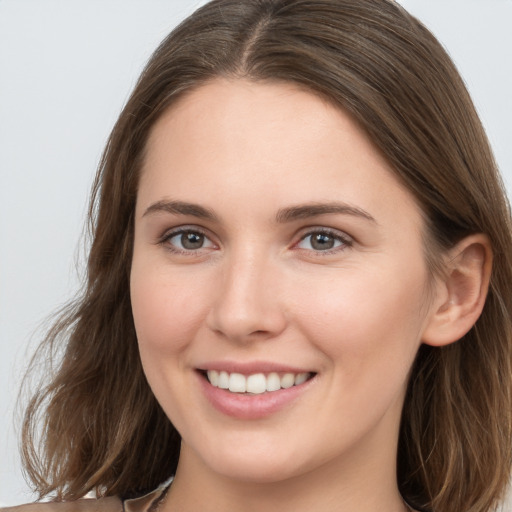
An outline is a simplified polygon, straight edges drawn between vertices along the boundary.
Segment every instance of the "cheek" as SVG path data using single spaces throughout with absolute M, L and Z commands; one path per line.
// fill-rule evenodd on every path
M 131 278 L 131 299 L 134 321 L 141 352 L 152 352 L 155 356 L 176 353 L 186 348 L 193 334 L 197 330 L 204 315 L 206 304 L 205 295 L 201 291 L 201 279 L 192 277 L 188 279 L 178 277 L 167 272 L 149 268 L 141 269 L 134 263 Z
M 424 309 L 426 273 L 422 265 L 404 271 L 400 265 L 390 265 L 385 271 L 377 265 L 375 272 L 370 265 L 359 271 L 354 269 L 345 272 L 341 269 L 336 279 L 317 280 L 297 307 L 297 320 L 308 339 L 327 355 L 332 363 L 342 369 L 345 378 L 350 375 L 357 378 L 368 373 L 362 370 L 372 367 L 375 372 L 391 373 L 398 370 L 401 375 L 407 374 L 419 346 L 425 317 Z

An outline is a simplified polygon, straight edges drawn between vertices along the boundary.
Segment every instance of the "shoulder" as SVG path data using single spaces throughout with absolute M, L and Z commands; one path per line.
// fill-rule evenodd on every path
M 128 499 L 122 502 L 120 498 L 114 496 L 96 499 L 90 498 L 85 498 L 71 501 L 59 502 L 39 502 L 11 507 L 0 508 L 0 512 L 150 512 L 165 496 L 170 487 L 173 477 L 171 477 L 153 491 L 149 493 L 134 499 Z
M 11 507 L 0 508 L 0 512 L 123 512 L 123 505 L 120 499 L 116 497 L 107 497 L 98 499 L 82 499 L 64 502 L 42 502 L 34 503 Z

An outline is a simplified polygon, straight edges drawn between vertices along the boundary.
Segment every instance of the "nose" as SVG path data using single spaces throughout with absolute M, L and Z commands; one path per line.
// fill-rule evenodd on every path
M 268 258 L 264 255 L 260 257 L 245 254 L 236 259 L 224 262 L 224 266 L 219 279 L 220 282 L 211 308 L 207 317 L 207 324 L 209 328 L 218 334 L 238 343 L 274 338 L 283 332 L 286 327 L 287 317 L 282 299 L 282 277 L 277 266 L 270 263 Z

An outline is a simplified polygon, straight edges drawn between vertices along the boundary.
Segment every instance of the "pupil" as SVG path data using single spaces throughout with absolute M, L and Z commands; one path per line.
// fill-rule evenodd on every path
M 185 233 L 181 235 L 181 240 L 182 246 L 186 249 L 197 249 L 201 248 L 204 242 L 204 236 L 200 234 L 196 233 Z
M 334 240 L 331 236 L 324 234 L 317 234 L 312 237 L 311 245 L 315 249 L 322 250 L 326 250 L 331 249 L 334 245 Z

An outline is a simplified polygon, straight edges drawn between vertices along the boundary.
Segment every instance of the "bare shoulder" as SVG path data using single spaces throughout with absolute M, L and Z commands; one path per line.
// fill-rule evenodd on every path
M 97 499 L 81 499 L 73 501 L 61 502 L 43 502 L 34 503 L 11 507 L 0 508 L 0 512 L 123 512 L 123 506 L 121 500 L 117 496 Z

